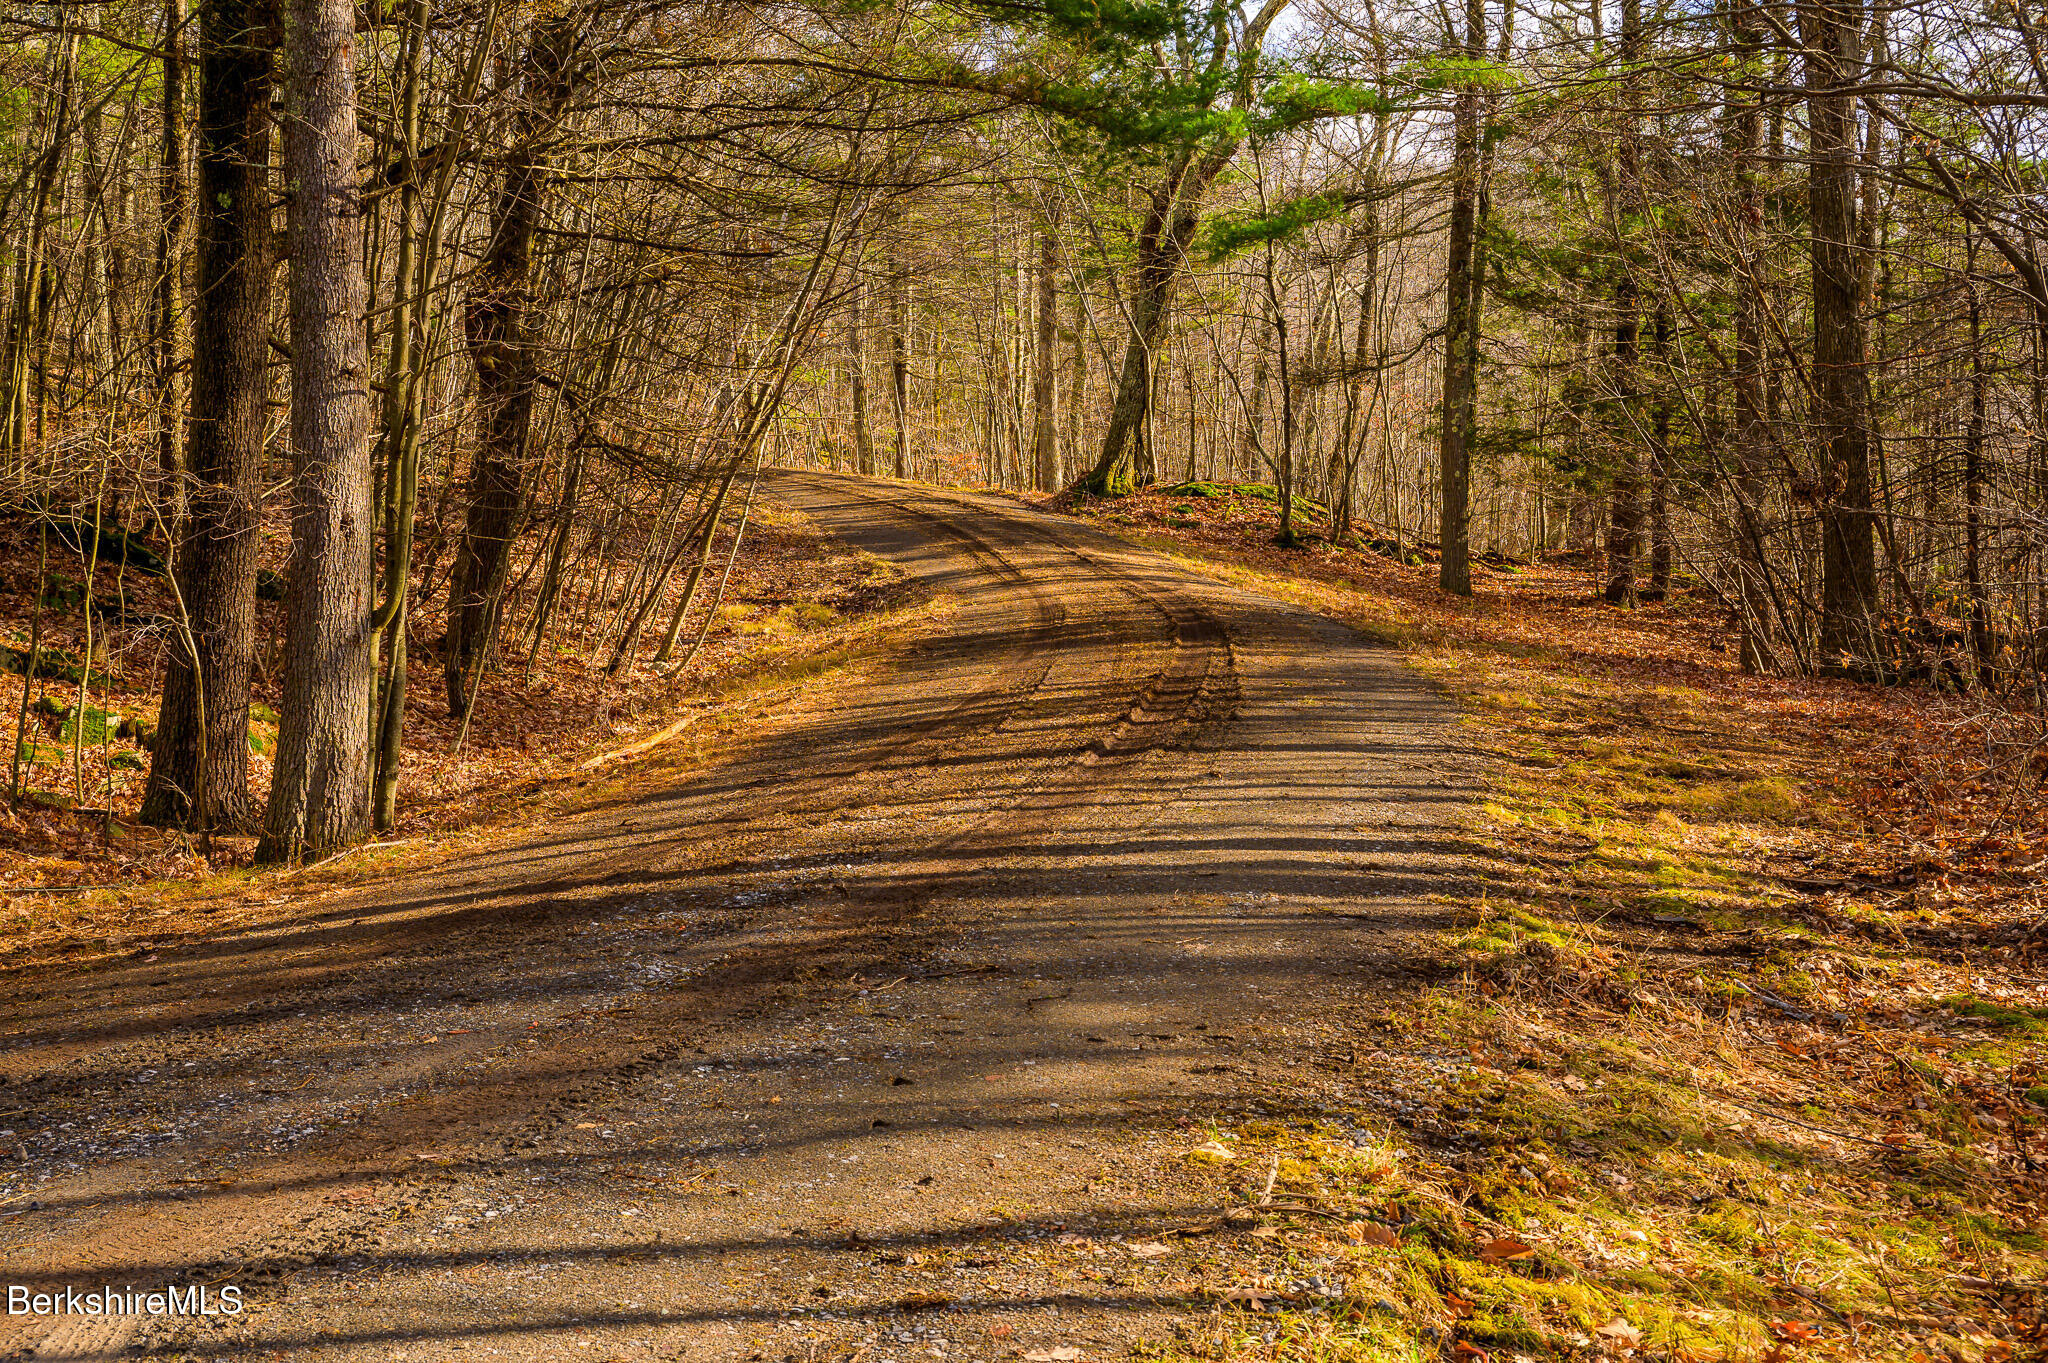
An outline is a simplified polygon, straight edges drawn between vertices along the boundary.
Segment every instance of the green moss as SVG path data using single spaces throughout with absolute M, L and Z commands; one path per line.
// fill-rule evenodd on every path
M 1797 819 L 1805 809 L 1805 802 L 1799 789 L 1793 782 L 1780 778 L 1764 778 L 1740 782 L 1732 786 L 1720 786 L 1705 794 L 1704 803 L 1713 811 L 1735 819 L 1766 823 L 1785 823 Z
M 82 660 L 68 652 L 43 645 L 36 650 L 34 676 L 77 684 L 86 679 L 86 669 Z M 26 640 L 22 639 L 20 648 L 0 644 L 0 670 L 20 675 L 27 673 L 29 649 Z M 103 680 L 102 673 L 95 672 L 91 675 L 95 682 Z
M 1975 1017 L 2018 1036 L 2031 1038 L 2048 1032 L 2048 1011 L 2001 1003 L 1966 994 L 1946 996 L 1941 1002 L 1960 1016 Z

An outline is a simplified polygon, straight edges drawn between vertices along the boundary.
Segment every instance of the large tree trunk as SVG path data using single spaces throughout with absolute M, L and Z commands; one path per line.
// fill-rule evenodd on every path
M 865 279 L 855 282 L 850 295 L 847 340 L 851 411 L 857 472 L 864 476 L 873 476 L 875 472 L 875 453 L 870 423 L 866 366 L 865 325 L 863 304 L 867 285 Z
M 1037 270 L 1036 337 L 1033 400 L 1033 444 L 1036 487 L 1042 492 L 1053 492 L 1059 489 L 1059 462 L 1054 412 L 1055 394 L 1059 255 L 1057 239 L 1049 222 L 1042 230 Z
M 1469 532 L 1470 460 L 1477 418 L 1477 242 L 1479 191 L 1481 92 L 1475 84 L 1461 88 L 1455 100 L 1453 165 L 1445 279 L 1446 303 L 1439 448 L 1440 470 L 1440 587 L 1458 595 L 1471 595 Z M 1484 0 L 1467 0 L 1465 54 L 1474 63 L 1484 55 Z
M 1851 0 L 1808 0 L 1797 7 L 1804 58 L 1812 162 L 1808 186 L 1814 343 L 1814 418 L 1824 446 L 1824 465 L 1818 485 L 1823 542 L 1822 615 L 1817 654 L 1827 663 L 1868 655 L 1872 643 L 1877 592 L 1870 464 L 1869 394 L 1861 304 L 1864 263 L 1858 246 L 1856 189 L 1857 135 L 1855 96 L 1850 87 L 1860 68 L 1860 7 Z
M 1668 597 L 1673 567 L 1674 549 L 1669 513 L 1671 401 L 1670 386 L 1676 377 L 1670 361 L 1672 322 L 1669 304 L 1660 302 L 1653 321 L 1653 351 L 1658 361 L 1657 372 L 1658 390 L 1653 404 L 1649 454 L 1649 579 L 1645 600 L 1662 601 Z
M 1626 89 L 1612 206 L 1615 260 L 1613 358 L 1614 419 L 1610 429 L 1615 451 L 1606 542 L 1606 578 L 1603 595 L 1610 604 L 1632 606 L 1637 602 L 1637 570 L 1642 548 L 1643 492 L 1642 434 L 1638 410 L 1640 350 L 1639 291 L 1628 262 L 1630 242 L 1640 206 L 1640 187 L 1635 92 L 1632 79 Z M 1620 55 L 1632 74 L 1642 46 L 1640 0 L 1623 0 Z
M 185 456 L 186 510 L 176 558 L 182 630 L 168 649 L 166 677 L 141 817 L 147 823 L 204 828 L 240 827 L 254 819 L 248 783 L 248 713 L 253 651 L 273 261 L 269 168 L 274 55 L 264 43 L 269 17 L 260 0 L 206 0 L 199 17 L 199 144 L 195 204 L 197 276 L 190 410 Z
M 1163 337 L 1175 272 L 1171 266 L 1161 266 L 1164 251 L 1141 240 L 1137 286 L 1131 295 L 1132 320 L 1108 427 L 1095 467 L 1082 481 L 1087 490 L 1101 496 L 1122 496 L 1138 489 L 1145 481 L 1141 464 L 1144 430 L 1152 384 L 1151 374 L 1156 350 Z
M 1149 482 L 1145 436 L 1153 390 L 1153 367 L 1164 339 L 1183 260 L 1197 229 L 1201 197 L 1236 149 L 1234 143 L 1209 150 L 1199 162 L 1185 153 L 1171 165 L 1152 193 L 1138 234 L 1136 267 L 1129 295 L 1129 332 L 1110 420 L 1095 467 L 1081 481 L 1081 486 L 1098 496 L 1121 496 Z
M 277 754 L 259 860 L 292 860 L 323 855 L 364 837 L 370 824 L 370 697 L 375 658 L 372 477 L 369 443 L 368 362 L 362 320 L 366 307 L 357 151 L 353 42 L 355 10 L 349 0 L 290 0 L 286 15 L 287 87 L 285 169 L 293 191 L 288 211 L 291 342 L 292 560 Z
M 175 485 L 182 470 L 178 377 L 183 241 L 186 212 L 184 83 L 185 79 L 184 0 L 164 0 L 165 35 L 161 68 L 161 98 L 157 237 L 155 257 L 156 274 L 151 287 L 151 360 L 159 472 L 169 482 L 174 520 L 181 519 L 176 509 L 182 506 L 183 489 Z
M 1736 250 L 1735 348 L 1733 382 L 1735 421 L 1733 493 L 1736 507 L 1736 569 L 1739 575 L 1740 667 L 1749 674 L 1771 671 L 1775 664 L 1770 644 L 1770 614 L 1762 507 L 1763 475 L 1768 449 L 1764 366 L 1766 318 L 1758 246 L 1764 203 L 1757 162 L 1762 152 L 1763 121 L 1757 99 L 1746 92 L 1733 94 L 1739 102 L 1728 121 L 1726 138 L 1735 162 L 1737 198 L 1733 239 Z M 1737 50 L 1754 61 L 1762 49 L 1762 36 L 1752 11 L 1753 0 L 1731 0 L 1731 30 Z
M 907 480 L 911 475 L 911 463 L 908 448 L 908 377 L 909 281 L 901 262 L 892 253 L 889 274 L 891 288 L 889 334 L 891 388 L 890 393 L 893 428 L 893 477 Z
M 1615 310 L 1612 358 L 1613 409 L 1610 436 L 1616 454 L 1609 494 L 1609 511 L 1605 543 L 1606 575 L 1603 597 L 1612 605 L 1633 606 L 1637 599 L 1637 568 L 1641 550 L 1643 475 L 1639 432 L 1636 428 L 1638 384 L 1639 319 L 1634 281 L 1625 274 L 1615 284 L 1614 295 Z
M 492 210 L 490 244 L 481 263 L 465 309 L 466 338 L 475 373 L 481 432 L 471 468 L 464 528 L 451 581 L 444 669 L 450 715 L 461 717 L 469 702 L 472 668 L 483 666 L 523 505 L 538 368 L 538 320 L 534 286 L 533 243 L 542 219 L 549 174 L 539 138 L 570 96 L 573 80 L 571 60 L 576 31 L 572 15 L 542 23 L 524 51 L 516 141 L 508 157 Z

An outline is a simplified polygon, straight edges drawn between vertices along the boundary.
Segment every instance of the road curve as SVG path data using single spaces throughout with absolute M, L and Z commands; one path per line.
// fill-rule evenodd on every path
M 680 785 L 382 887 L 310 900 L 282 926 L 202 940 L 114 969 L 10 974 L 0 1145 L 0 1281 L 34 1289 L 202 1282 L 243 1290 L 249 1310 L 199 1320 L 0 1317 L 0 1357 L 112 1357 L 121 1350 L 318 1360 L 413 1358 L 991 1358 L 1064 1343 L 1099 1351 L 1172 1328 L 1187 1281 L 1165 1260 L 1075 1276 L 1038 1251 L 1060 1232 L 1088 1247 L 1151 1238 L 1214 1213 L 1227 1195 L 1216 1175 L 1179 1159 L 1203 1122 L 1313 1091 L 1335 1114 L 1347 1090 L 1318 1069 L 1362 992 L 1473 866 L 1456 826 L 1472 782 L 1442 701 L 1395 658 L 1339 624 L 1213 583 L 1074 521 L 989 497 L 793 471 L 770 476 L 765 491 L 951 599 L 949 620 L 863 686 L 820 689 L 730 759 Z

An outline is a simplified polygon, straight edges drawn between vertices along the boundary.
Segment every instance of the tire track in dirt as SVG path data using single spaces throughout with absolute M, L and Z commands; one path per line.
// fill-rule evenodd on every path
M 1193 748 L 1203 735 L 1228 720 L 1239 696 L 1228 630 L 1223 620 L 1196 601 L 1157 589 L 1132 570 L 1082 550 L 1047 529 L 1018 518 L 997 523 L 1014 537 L 1008 546 L 996 545 L 961 521 L 960 512 L 976 509 L 940 494 L 923 492 L 919 501 L 888 498 L 848 487 L 840 480 L 811 479 L 840 496 L 851 496 L 880 511 L 907 515 L 968 546 L 983 559 L 1004 562 L 1008 579 L 1028 583 L 1029 577 L 1001 558 L 1004 551 L 1026 548 L 1069 558 L 1090 568 L 1101 582 L 1112 585 L 1158 617 L 1167 629 L 1168 665 L 1148 676 L 1123 711 L 1106 730 L 1086 738 L 1065 754 L 1048 754 L 1039 769 L 1079 768 L 1062 778 L 1064 794 L 1108 779 L 1108 773 L 1095 770 L 1105 759 Z M 1044 793 L 1030 782 L 1017 782 L 1023 788 L 1011 801 L 991 810 L 980 827 L 961 831 L 949 843 L 979 831 L 1032 795 Z M 802 485 L 805 476 L 784 474 L 782 482 Z
M 616 1082 L 677 1062 L 678 1046 L 633 1052 L 623 1063 L 584 1068 L 530 1063 L 529 1074 L 422 1095 L 398 1109 L 387 1106 L 338 1138 L 312 1141 L 286 1158 L 238 1171 L 232 1195 L 209 1194 L 211 1256 L 192 1259 L 182 1212 L 160 1215 L 148 1191 L 156 1161 L 101 1170 L 106 1181 L 130 1185 L 122 1194 L 87 1205 L 120 1209 L 91 1219 L 89 1247 L 51 1256 L 49 1269 L 18 1276 L 37 1287 L 81 1274 L 176 1275 L 187 1281 L 267 1282 L 362 1242 L 368 1218 L 330 1209 L 336 1193 L 369 1185 L 405 1190 L 412 1209 L 432 1203 L 405 1165 L 387 1158 L 397 1145 L 435 1147 L 513 1118 L 515 1130 L 499 1139 L 505 1149 L 530 1144 L 560 1129 L 580 1106 Z M 1022 550 L 1072 552 L 1049 536 L 1020 536 L 1024 543 L 993 542 L 947 511 L 867 496 L 876 512 L 901 514 L 957 545 L 978 570 L 1028 599 L 1034 614 L 1018 652 L 985 669 L 986 681 L 928 720 L 862 745 L 852 763 L 734 812 L 723 825 L 787 837 L 799 832 L 787 822 L 828 785 L 877 805 L 976 734 L 1002 729 L 1026 709 L 1057 662 L 1067 611 L 1058 597 L 1010 559 Z M 1177 610 L 1161 593 L 1087 555 L 1071 554 L 1154 614 L 1170 631 L 1168 665 L 1148 678 L 1129 707 L 1101 732 L 1039 762 L 1011 793 L 933 845 L 956 845 L 996 828 L 1036 794 L 1070 793 L 1110 778 L 1104 760 L 1159 749 L 1174 724 L 1193 730 L 1228 715 L 1208 689 L 1217 671 L 1229 676 L 1227 635 L 1218 622 L 1199 611 Z M 52 1340 L 79 1357 L 121 1348 L 132 1335 L 127 1322 L 70 1323 Z M 242 1026 L 321 1006 L 328 982 L 313 977 L 238 1020 Z M 216 1144 L 233 1145 L 298 1105 L 288 1101 L 240 1109 L 237 1122 L 214 1133 Z M 473 1037 L 409 1079 L 420 1087 L 488 1048 L 489 1037 Z M 608 858 L 608 880 L 661 866 L 667 850 L 658 840 L 628 858 Z M 805 970 L 804 955 L 779 942 L 759 984 L 770 987 Z M 720 1010 L 698 997 L 634 1025 L 685 1025 Z M 348 1089 L 374 1094 L 407 1084 L 386 1065 L 382 1073 L 355 1077 Z M 727 957 L 718 993 L 725 1011 L 733 1011 L 744 965 Z M 531 927 L 523 918 L 499 925 L 496 936 L 515 936 Z M 899 940 L 894 959 L 918 954 Z M 158 1042 L 176 1060 L 176 1038 Z M 279 1233 L 280 1221 L 298 1221 L 294 1231 Z M 1043 776 L 1047 768 L 1067 769 L 1058 779 Z

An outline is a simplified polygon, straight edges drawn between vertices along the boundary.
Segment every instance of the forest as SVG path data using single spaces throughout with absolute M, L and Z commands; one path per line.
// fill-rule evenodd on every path
M 0 4 L 0 1152 L 0 1356 L 836 1363 L 1421 1363 L 2028 1363 L 2048 1349 L 2048 10 L 1994 0 L 8 0 Z M 106 1309 L 111 1291 L 240 1294 L 231 1313 L 180 1311 Z
M 72 675 L 82 716 L 104 650 L 160 676 L 139 817 L 160 827 L 261 829 L 264 859 L 315 857 L 393 825 L 408 713 L 431 703 L 459 724 L 484 678 L 575 638 L 615 677 L 671 664 L 705 609 L 704 579 L 764 464 L 1112 498 L 1144 486 L 1223 480 L 1273 488 L 1282 544 L 1315 536 L 1437 566 L 1443 591 L 1469 593 L 1472 561 L 1573 557 L 1617 608 L 1703 590 L 1725 613 L 1746 670 L 1966 687 L 2038 707 L 2048 667 L 2048 270 L 2037 145 L 2048 96 L 2040 27 L 2016 5 L 1381 3 L 900 4 L 441 3 L 53 1 L 0 17 L 5 161 L 0 501 L 41 574 L 8 655 L 18 675 Z M 84 563 L 64 647 L 43 635 L 49 554 Z M 251 701 L 275 703 L 275 753 L 266 793 L 248 766 Z M 19 690 L 10 789 L 35 785 L 29 687 Z

